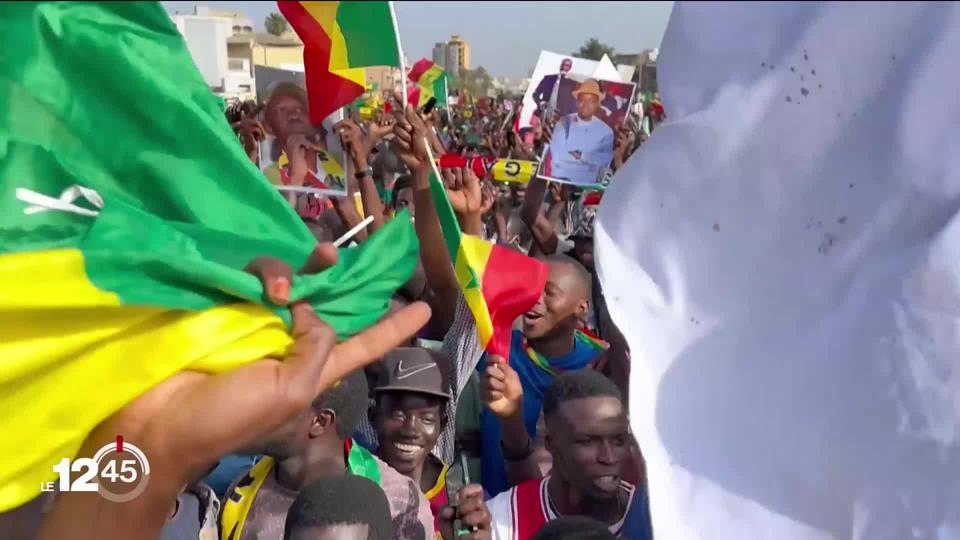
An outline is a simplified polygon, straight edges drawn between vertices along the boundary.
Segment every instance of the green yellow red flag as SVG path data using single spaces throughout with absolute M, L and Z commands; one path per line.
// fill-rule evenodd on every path
M 454 265 L 456 277 L 467 304 L 475 318 L 479 343 L 486 351 L 509 360 L 511 334 L 514 321 L 536 304 L 545 287 L 548 271 L 547 264 L 501 245 L 494 244 L 476 236 L 463 233 L 439 176 L 434 157 L 430 155 L 433 171 L 430 177 L 430 188 L 443 234 L 446 248 Z
M 380 1 L 282 1 L 277 2 L 278 8 L 304 43 L 304 65 L 310 118 L 313 123 L 318 124 L 331 113 L 351 103 L 363 94 L 366 88 L 365 72 L 362 68 L 374 66 L 400 66 L 400 57 L 395 22 L 390 2 Z
M 408 103 L 421 108 L 431 97 L 436 99 L 436 106 L 447 107 L 447 89 L 448 77 L 446 72 L 438 65 L 428 59 L 424 58 L 415 63 L 408 74 L 408 79 L 417 84 L 409 90 Z
M 18 53 L 0 56 L 0 124 L 0 412 L 0 513 L 38 496 L 41 482 L 54 480 L 53 464 L 73 456 L 91 429 L 133 399 L 180 370 L 225 371 L 269 355 L 282 355 L 290 343 L 288 310 L 267 303 L 258 280 L 241 269 L 256 256 L 274 256 L 299 269 L 317 242 L 293 210 L 247 158 L 168 15 L 158 2 L 17 2 L 5 4 L 0 19 L 0 48 Z M 408 219 L 395 219 L 357 248 L 342 249 L 338 265 L 320 274 L 297 277 L 290 299 L 307 301 L 345 338 L 372 324 L 386 312 L 391 294 L 410 277 L 419 247 Z

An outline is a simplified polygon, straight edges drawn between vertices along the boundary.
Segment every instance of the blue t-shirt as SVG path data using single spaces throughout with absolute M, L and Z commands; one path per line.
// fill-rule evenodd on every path
M 547 372 L 532 361 L 523 347 L 523 336 L 521 331 L 515 329 L 512 334 L 509 364 L 518 374 L 523 390 L 523 412 L 525 426 L 531 438 L 536 436 L 536 426 L 542 407 L 543 394 L 553 379 L 553 375 Z M 481 414 L 481 482 L 484 489 L 493 496 L 507 490 L 510 486 L 507 481 L 504 460 L 500 444 L 501 434 L 499 419 L 485 407 Z M 595 348 L 576 339 L 574 349 L 565 356 L 546 359 L 556 372 L 572 371 L 584 368 L 599 354 Z M 482 361 L 478 366 L 478 371 L 482 373 L 485 369 L 486 362 Z

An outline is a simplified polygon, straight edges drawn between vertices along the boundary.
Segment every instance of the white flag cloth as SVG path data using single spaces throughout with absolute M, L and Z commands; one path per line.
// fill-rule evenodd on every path
M 633 355 L 630 404 L 632 425 L 646 457 L 655 535 L 666 540 L 959 539 L 960 535 L 960 74 L 960 3 L 782 3 L 676 3 L 662 46 L 658 82 L 668 120 L 617 174 L 600 207 L 596 237 L 599 272 L 611 314 L 629 341 Z

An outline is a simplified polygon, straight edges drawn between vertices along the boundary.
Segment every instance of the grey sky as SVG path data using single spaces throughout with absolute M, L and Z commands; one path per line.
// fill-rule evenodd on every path
M 471 67 L 482 65 L 494 76 L 527 76 L 534 65 L 540 50 L 568 53 L 575 51 L 590 37 L 595 37 L 612 46 L 619 52 L 637 52 L 645 48 L 659 47 L 674 2 L 583 2 L 432 2 L 398 1 L 395 5 L 404 52 L 413 61 L 422 57 L 429 57 L 434 43 L 446 40 L 452 34 L 460 34 L 471 46 Z M 272 11 L 277 11 L 275 2 L 259 1 L 248 2 L 226 1 L 193 2 L 187 1 L 164 1 L 163 5 L 171 12 L 192 13 L 194 4 L 205 5 L 211 8 L 245 12 L 259 30 L 263 29 L 264 18 Z

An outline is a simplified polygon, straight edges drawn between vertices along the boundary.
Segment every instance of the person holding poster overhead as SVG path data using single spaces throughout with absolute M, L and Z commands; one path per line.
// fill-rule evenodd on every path
M 595 116 L 604 97 L 597 80 L 587 79 L 573 92 L 577 105 L 577 112 L 562 118 L 556 125 L 553 132 L 551 145 L 544 160 L 542 175 L 576 184 L 592 184 L 598 182 L 600 174 L 611 162 L 613 155 L 614 132 L 608 125 Z

